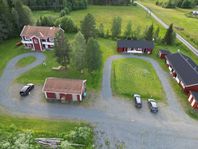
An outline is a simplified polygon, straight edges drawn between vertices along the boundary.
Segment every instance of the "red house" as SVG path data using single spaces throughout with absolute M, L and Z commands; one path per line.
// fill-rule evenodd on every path
M 65 32 L 59 27 L 50 27 L 36 26 L 32 26 L 26 25 L 28 26 L 24 26 L 22 31 L 20 35 L 22 40 L 21 41 L 24 45 L 26 48 L 30 48 L 35 51 L 43 51 L 43 50 L 52 48 L 54 45 L 54 39 L 56 35 L 56 33 L 61 32 L 59 31 Z
M 189 102 L 191 102 L 191 106 L 198 109 L 198 107 L 195 103 L 197 102 L 198 86 L 198 65 L 195 64 L 192 60 L 192 59 L 180 53 L 175 53 L 173 54 L 169 54 L 165 56 L 165 60 L 168 67 L 173 77 L 182 88 L 183 89 L 185 93 L 189 95 Z
M 51 100 L 58 100 L 62 102 L 79 101 L 79 102 L 82 101 L 83 97 L 86 96 L 86 80 L 77 80 L 71 79 L 53 78 L 47 78 L 45 81 L 44 85 L 42 90 L 46 98 L 46 99 Z
M 117 51 L 120 53 L 132 53 L 137 54 L 135 53 L 140 54 L 151 54 L 153 49 L 154 49 L 154 42 L 150 41 L 142 40 L 118 40 L 117 43 Z

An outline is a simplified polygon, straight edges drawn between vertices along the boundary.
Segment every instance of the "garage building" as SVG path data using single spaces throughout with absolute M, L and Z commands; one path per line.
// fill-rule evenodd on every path
M 46 99 L 51 100 L 59 100 L 62 102 L 78 101 L 80 102 L 86 94 L 86 80 L 79 80 L 69 79 L 55 78 L 51 77 L 46 79 L 42 90 L 46 98 Z

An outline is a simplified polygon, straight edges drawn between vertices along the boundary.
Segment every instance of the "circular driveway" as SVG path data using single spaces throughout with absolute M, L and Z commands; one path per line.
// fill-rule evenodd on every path
M 90 107 L 85 107 L 78 105 L 70 105 L 54 103 L 43 103 L 37 102 L 44 97 L 32 96 L 25 98 L 22 100 L 19 99 L 18 91 L 12 88 L 14 80 L 23 73 L 40 64 L 45 60 L 45 56 L 41 53 L 26 53 L 18 56 L 12 59 L 7 65 L 0 79 L 0 104 L 10 112 L 17 115 L 53 118 L 86 120 L 96 126 L 96 135 L 98 144 L 103 144 L 102 148 L 114 148 L 119 144 L 124 144 L 125 147 L 130 149 L 133 148 L 149 148 L 155 149 L 168 148 L 196 148 L 198 143 L 198 135 L 197 122 L 189 118 L 183 111 L 174 92 L 169 84 L 169 74 L 163 71 L 156 61 L 148 57 L 130 55 L 118 55 L 108 58 L 104 66 L 103 78 L 101 96 L 97 97 L 94 104 Z M 142 109 L 138 110 L 134 106 L 130 101 L 121 100 L 117 97 L 113 97 L 112 94 L 110 85 L 111 69 L 111 65 L 112 61 L 121 58 L 139 58 L 148 61 L 152 64 L 158 75 L 166 94 L 168 105 L 159 102 L 159 113 L 155 115 L 149 112 L 149 111 L 145 102 Z M 15 65 L 17 61 L 24 57 L 31 56 L 38 58 L 35 62 L 23 68 L 17 69 Z M 110 145 L 108 146 L 104 144 L 106 140 L 110 140 Z M 41 90 L 37 90 L 34 94 L 41 94 Z

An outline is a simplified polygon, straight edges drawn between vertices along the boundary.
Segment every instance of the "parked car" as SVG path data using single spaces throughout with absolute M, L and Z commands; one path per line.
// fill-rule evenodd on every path
M 34 84 L 30 83 L 26 85 L 21 88 L 20 93 L 21 96 L 25 96 L 29 95 L 31 90 L 34 89 Z
M 153 99 L 148 99 L 148 105 L 151 112 L 156 113 L 158 112 L 158 107 L 156 101 Z
M 134 101 L 135 105 L 137 108 L 141 108 L 142 107 L 142 103 L 141 96 L 137 94 L 134 94 L 133 97 L 134 97 Z

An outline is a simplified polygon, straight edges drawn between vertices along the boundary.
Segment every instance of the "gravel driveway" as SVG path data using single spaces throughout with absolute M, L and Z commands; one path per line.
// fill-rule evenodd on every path
M 42 97 L 32 95 L 41 95 L 40 90 L 35 90 L 31 95 L 26 98 L 22 99 L 18 96 L 18 91 L 13 88 L 13 81 L 14 79 L 30 69 L 41 63 L 45 60 L 45 56 L 41 53 L 29 53 L 27 54 L 23 54 L 14 58 L 9 62 L 0 79 L 0 104 L 13 114 L 25 116 L 33 116 L 51 118 L 60 118 L 85 120 L 90 122 L 96 126 L 97 148 L 116 148 L 116 146 L 123 146 L 130 149 L 136 148 L 139 149 L 150 149 L 191 148 L 196 148 L 198 143 L 198 133 L 197 122 L 189 118 L 183 111 L 177 101 L 176 97 L 169 84 L 168 79 L 170 76 L 162 70 L 156 61 L 150 58 L 142 56 L 122 55 L 109 57 L 104 67 L 102 89 L 101 96 L 97 97 L 96 102 L 90 107 L 83 107 L 79 105 L 72 105 L 53 103 L 41 103 Z M 117 97 L 112 97 L 110 81 L 111 64 L 113 60 L 122 58 L 139 58 L 150 62 L 153 66 L 157 73 L 166 93 L 168 106 L 162 103 L 159 104 L 160 110 L 157 115 L 150 113 L 145 102 L 143 105 L 143 109 L 139 110 L 135 108 L 132 102 L 120 99 Z M 16 69 L 15 65 L 21 58 L 32 55 L 36 57 L 38 60 L 22 69 Z

